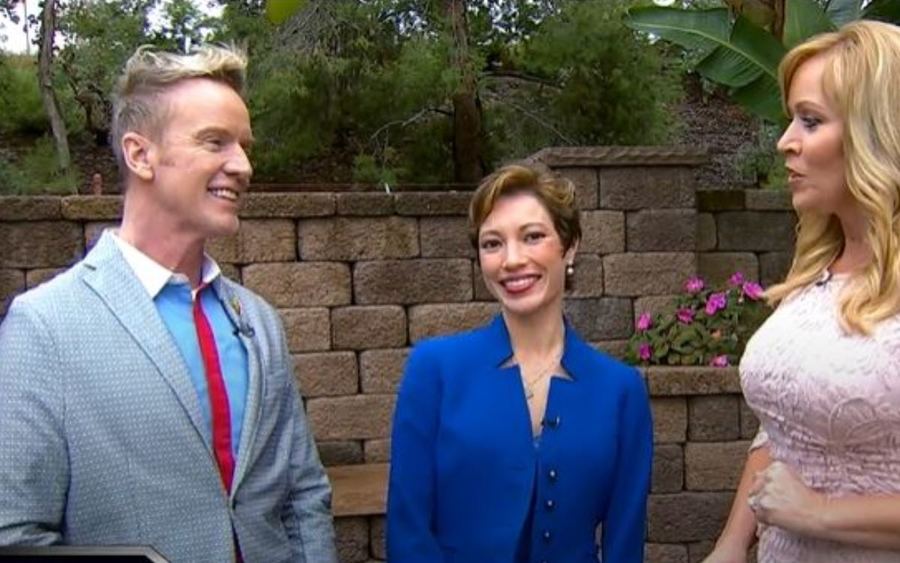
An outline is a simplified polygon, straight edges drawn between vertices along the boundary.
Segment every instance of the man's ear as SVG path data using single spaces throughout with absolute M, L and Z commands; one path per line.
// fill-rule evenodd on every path
M 149 181 L 153 179 L 154 171 L 150 157 L 150 153 L 152 149 L 152 142 L 147 138 L 137 132 L 129 131 L 123 135 L 121 142 L 122 152 L 125 163 L 130 172 L 142 180 Z

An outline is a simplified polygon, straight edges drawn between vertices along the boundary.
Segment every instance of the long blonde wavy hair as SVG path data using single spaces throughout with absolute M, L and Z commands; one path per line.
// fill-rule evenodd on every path
M 779 71 L 782 99 L 786 110 L 791 81 L 799 67 L 812 57 L 823 54 L 827 59 L 823 75 L 823 89 L 844 123 L 843 146 L 847 187 L 866 220 L 866 240 L 874 258 L 840 296 L 841 324 L 850 332 L 869 334 L 876 323 L 900 311 L 900 107 L 895 96 L 900 94 L 900 28 L 889 24 L 871 21 L 857 21 L 844 26 L 837 31 L 816 36 L 792 49 L 781 62 Z M 844 237 L 840 223 L 836 216 L 804 211 L 799 213 L 796 248 L 791 268 L 784 282 L 771 287 L 765 295 L 771 303 L 778 303 L 795 290 L 816 280 L 843 249 Z

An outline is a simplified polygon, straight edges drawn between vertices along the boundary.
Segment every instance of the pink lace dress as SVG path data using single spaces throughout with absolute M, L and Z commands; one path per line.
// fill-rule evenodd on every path
M 740 365 L 741 381 L 746 400 L 761 422 L 760 432 L 751 448 L 767 444 L 773 457 L 794 467 L 807 485 L 830 496 L 900 494 L 900 314 L 880 323 L 870 337 L 844 333 L 838 322 L 838 295 L 845 285 L 853 282 L 845 275 L 837 275 L 824 285 L 812 285 L 796 292 L 775 311 L 748 343 Z M 900 562 L 900 552 L 872 549 L 800 536 L 778 527 L 760 527 L 758 563 L 789 562 L 834 563 Z

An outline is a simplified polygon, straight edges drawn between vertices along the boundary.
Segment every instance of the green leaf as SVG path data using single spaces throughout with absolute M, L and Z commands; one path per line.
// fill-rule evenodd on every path
M 748 85 L 733 90 L 731 94 L 735 101 L 754 114 L 773 124 L 781 126 L 785 125 L 787 120 L 782 106 L 779 86 L 776 80 L 764 74 Z
M 786 50 L 773 35 L 740 16 L 735 23 L 730 40 L 718 47 L 698 64 L 697 71 L 712 81 L 732 87 L 742 87 L 752 82 L 762 75 L 766 75 L 777 82 L 777 67 Z
M 862 17 L 866 19 L 874 19 L 890 23 L 900 24 L 900 3 L 896 0 L 873 0 L 864 8 Z
M 731 27 L 729 12 L 725 7 L 705 10 L 686 10 L 671 8 L 649 6 L 630 9 L 624 18 L 625 24 L 636 30 L 646 32 L 677 44 L 687 49 L 707 52 L 728 43 Z
M 834 30 L 835 26 L 827 14 L 815 0 L 788 0 L 785 5 L 785 20 L 783 36 L 784 47 L 790 48 L 814 35 Z
M 849 22 L 860 18 L 861 10 L 861 0 L 831 0 L 827 3 L 826 10 L 827 16 L 835 27 L 839 27 Z
M 267 0 L 265 12 L 268 20 L 277 25 L 283 23 L 305 6 L 308 0 Z

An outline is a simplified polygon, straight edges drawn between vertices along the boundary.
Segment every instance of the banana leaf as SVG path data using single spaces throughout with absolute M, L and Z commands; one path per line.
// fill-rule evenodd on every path
M 900 1 L 896 0 L 872 0 L 863 10 L 862 17 L 866 19 L 874 19 L 895 24 L 900 24 Z
M 672 8 L 642 7 L 630 10 L 626 16 L 626 25 L 676 43 L 687 49 L 698 49 L 707 54 L 696 67 L 697 72 L 712 81 L 732 88 L 735 100 L 753 113 L 773 123 L 780 124 L 783 120 L 776 74 L 778 64 L 786 50 L 772 34 L 739 16 L 732 27 L 728 11 L 724 9 L 700 10 L 684 10 Z
M 839 27 L 851 21 L 859 19 L 861 14 L 861 0 L 829 0 L 826 5 L 826 14 L 835 27 Z M 790 10 L 786 5 L 786 11 Z M 793 1 L 789 0 L 788 4 Z
M 731 24 L 729 12 L 726 8 L 718 8 L 702 10 L 686 10 L 674 8 L 646 6 L 632 8 L 626 15 L 624 21 L 629 27 L 675 43 L 686 49 L 708 53 L 720 46 L 728 43 L 731 31 Z
M 829 16 L 815 0 L 788 0 L 785 4 L 785 22 L 782 40 L 785 47 L 789 49 L 795 45 L 817 34 L 835 30 L 835 25 Z M 857 5 L 860 0 L 856 0 Z

